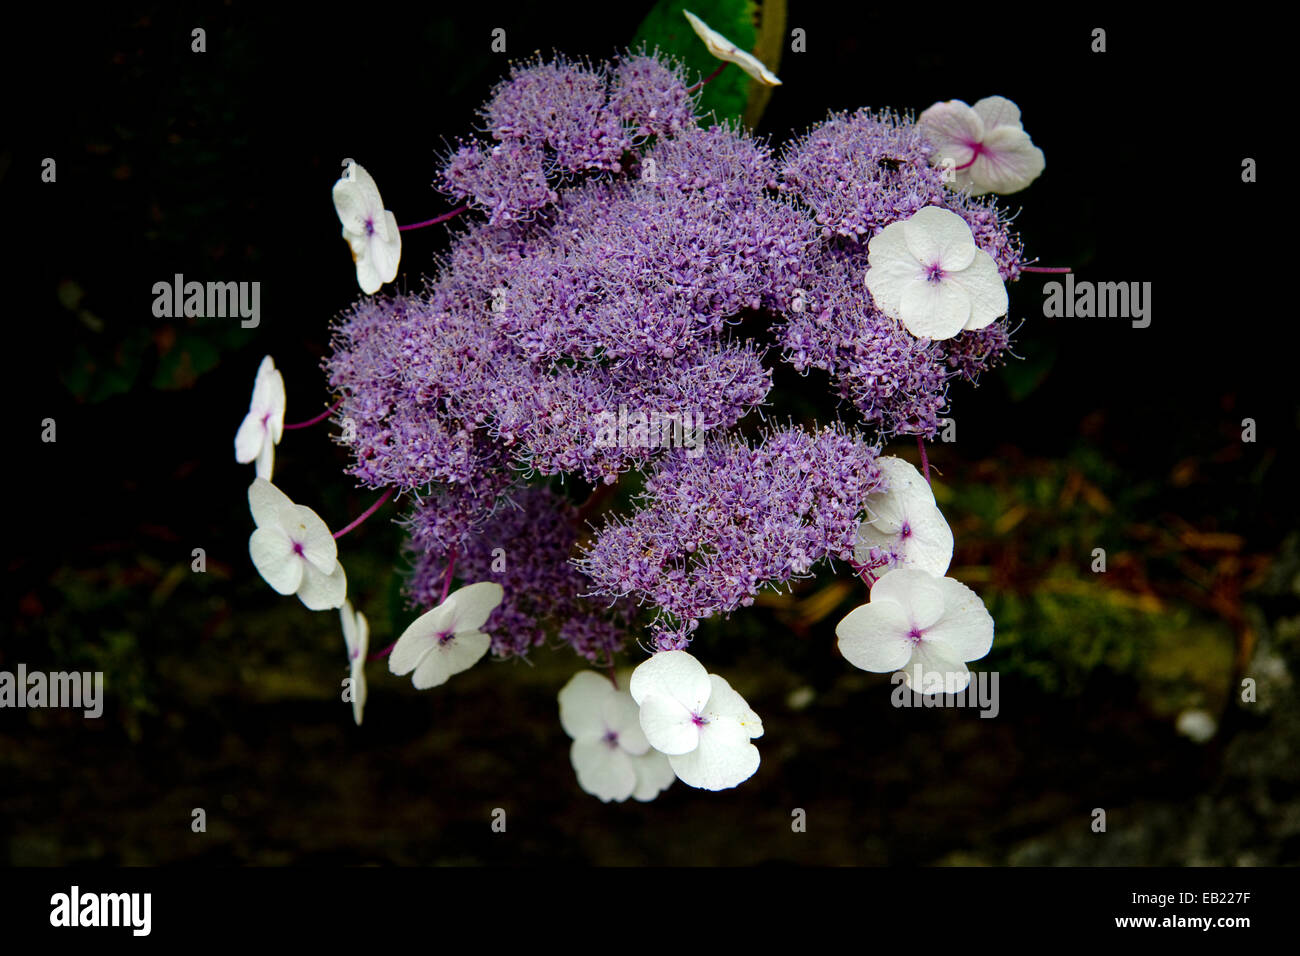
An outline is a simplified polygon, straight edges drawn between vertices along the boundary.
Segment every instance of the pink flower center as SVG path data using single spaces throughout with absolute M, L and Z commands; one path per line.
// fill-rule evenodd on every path
M 292 548 L 293 552 L 300 557 L 305 557 L 302 543 L 297 541 L 292 542 L 293 547 Z
M 940 282 L 944 278 L 945 274 L 941 264 L 936 262 L 926 267 L 927 280 L 934 283 Z
M 900 537 L 905 540 L 911 536 L 912 530 L 908 522 L 904 521 L 902 524 L 900 531 Z
M 692 714 L 692 722 L 698 727 L 702 727 L 709 722 L 699 714 Z
M 602 739 L 605 744 L 611 749 L 617 748 L 618 744 L 618 734 L 611 730 L 606 732 Z
M 921 643 L 923 636 L 923 631 L 914 625 L 907 636 L 915 644 Z

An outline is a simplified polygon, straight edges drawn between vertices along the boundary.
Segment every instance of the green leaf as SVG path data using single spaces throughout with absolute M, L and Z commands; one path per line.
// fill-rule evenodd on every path
M 633 50 L 643 45 L 650 53 L 656 48 L 681 60 L 686 65 L 688 85 L 714 72 L 722 62 L 711 55 L 683 15 L 683 10 L 688 9 L 742 50 L 754 50 L 757 38 L 757 4 L 752 0 L 660 0 L 643 21 L 633 40 Z M 738 121 L 744 116 L 749 98 L 750 78 L 736 66 L 730 65 L 703 88 L 700 109 L 706 116 L 711 110 L 718 119 Z

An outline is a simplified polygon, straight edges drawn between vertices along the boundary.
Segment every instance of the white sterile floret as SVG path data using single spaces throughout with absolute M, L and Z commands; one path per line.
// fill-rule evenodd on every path
M 451 594 L 438 606 L 417 618 L 400 636 L 389 657 L 389 671 L 399 677 L 413 672 L 413 684 L 416 689 L 426 689 L 442 685 L 452 676 L 470 668 L 486 654 L 491 644 L 491 638 L 480 629 L 501 601 L 504 593 L 500 584 L 480 581 L 462 588 Z
M 908 688 L 921 693 L 956 693 L 966 689 L 971 676 L 965 663 L 985 656 L 991 647 L 995 624 L 977 594 L 952 578 L 934 576 L 926 571 L 906 568 L 887 571 L 872 587 L 870 602 L 853 610 L 837 625 L 838 647 L 847 660 L 860 669 L 880 673 L 902 671 Z
M 953 212 L 933 206 L 924 207 L 906 221 L 891 223 L 869 241 L 866 286 L 878 308 L 891 318 L 900 320 L 910 333 L 919 338 L 948 339 L 962 331 L 982 329 L 1008 311 L 1008 295 L 994 259 L 977 247 L 968 224 Z
M 346 579 L 343 567 L 338 561 L 336 542 L 326 524 L 308 507 L 296 504 L 270 482 L 257 477 L 248 492 L 250 508 L 257 527 L 250 538 L 249 549 L 254 566 L 275 591 L 283 595 L 296 594 L 309 609 L 322 610 L 341 607 L 346 598 Z
M 669 762 L 677 777 L 690 786 L 714 791 L 734 787 L 754 774 L 760 763 L 759 751 L 749 740 L 763 735 L 763 724 L 741 696 L 720 676 L 707 673 L 703 665 L 686 651 L 660 651 L 637 667 L 630 678 L 630 693 L 640 708 L 639 722 L 651 746 L 668 755 Z
M 363 711 L 367 695 L 367 687 L 364 668 L 368 646 L 369 633 L 367 620 L 363 614 L 354 610 L 349 600 L 345 601 L 340 611 L 342 627 L 346 648 L 348 652 L 352 695 L 352 708 L 355 722 L 358 726 L 362 724 Z
M 768 86 L 781 85 L 781 81 L 757 58 L 751 54 L 741 50 L 732 42 L 710 27 L 698 17 L 689 11 L 682 11 L 696 33 L 704 42 L 711 55 L 719 59 L 736 64 L 756 81 Z
M 957 189 L 968 189 L 974 196 L 988 193 L 1009 194 L 1024 189 L 1043 172 L 1045 165 L 1044 153 L 1034 145 L 1022 126 L 1018 105 L 1003 97 L 995 96 L 981 99 L 972 107 L 960 100 L 936 103 L 918 117 L 918 127 L 934 148 L 936 162 L 954 170 L 955 175 L 949 185 Z
M 651 800 L 673 783 L 675 775 L 667 757 L 651 747 L 640 725 L 638 707 L 627 688 L 627 676 L 623 675 L 620 690 L 607 677 L 592 671 L 581 671 L 571 678 L 558 695 L 561 725 L 572 740 L 570 759 L 581 788 L 605 802 L 626 800 L 630 796 L 642 802 Z
M 342 235 L 349 243 L 356 266 L 358 282 L 363 292 L 371 294 L 379 290 L 383 284 L 394 280 L 397 274 L 401 251 L 401 234 L 394 215 L 383 207 L 383 202 L 374 180 L 362 166 L 347 159 L 344 174 L 333 186 L 333 200 L 343 228 Z
M 248 411 L 235 436 L 236 459 L 241 465 L 256 461 L 256 476 L 269 481 L 272 475 L 275 445 L 281 441 L 286 404 L 283 379 L 270 356 L 265 356 L 259 367 Z
M 886 456 L 878 459 L 877 464 L 888 484 L 885 491 L 869 495 L 866 500 L 866 515 L 859 528 L 855 552 L 855 562 L 870 567 L 888 566 L 921 568 L 941 577 L 947 571 L 953 554 L 954 540 L 952 532 L 936 504 L 931 486 L 910 463 L 900 458 Z

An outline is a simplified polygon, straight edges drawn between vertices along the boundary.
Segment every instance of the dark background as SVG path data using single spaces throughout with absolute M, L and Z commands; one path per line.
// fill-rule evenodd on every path
M 760 131 L 778 143 L 840 109 L 889 106 L 918 112 L 937 100 L 1004 94 L 1017 102 L 1048 169 L 1029 190 L 1008 198 L 1029 255 L 1100 281 L 1152 281 L 1154 322 L 1042 319 L 1039 276 L 1011 288 L 1020 362 L 952 392 L 959 442 L 931 450 L 955 497 L 942 500 L 959 539 L 953 572 L 983 593 L 1000 628 L 988 666 L 1002 672 L 1003 714 L 892 709 L 886 678 L 852 671 L 834 651 L 833 623 L 866 595 L 849 588 L 819 617 L 804 600 L 832 584 L 830 576 L 705 630 L 695 651 L 742 690 L 766 722 L 759 775 L 735 791 L 709 795 L 678 784 L 650 805 L 603 805 L 576 788 L 553 696 L 579 663 L 566 649 L 506 665 L 486 662 L 438 691 L 421 695 L 374 663 L 365 726 L 355 728 L 335 692 L 345 664 L 337 619 L 273 595 L 247 561 L 247 468 L 230 449 L 260 356 L 272 353 L 286 380 L 291 422 L 322 410 L 329 323 L 358 293 L 328 192 L 346 155 L 368 167 L 401 223 L 450 209 L 429 187 L 437 162 L 513 59 L 540 50 L 605 58 L 629 42 L 649 5 L 538 4 L 289 9 L 236 2 L 44 9 L 8 36 L 11 83 L 0 175 L 13 250 L 5 266 L 11 485 L 0 625 L 0 667 L 105 669 L 109 704 L 98 722 L 55 711 L 0 713 L 0 830 L 9 863 L 582 861 L 596 863 L 1295 862 L 1300 856 L 1296 713 L 1285 692 L 1297 662 L 1292 272 L 1267 66 L 1280 42 L 1247 22 L 1139 22 L 1130 12 L 985 9 L 791 3 L 788 26 L 807 29 L 808 53 L 786 55 Z M 343 453 L 316 429 L 288 434 L 276 454 L 285 489 L 338 528 L 373 499 L 342 474 Z M 342 542 L 352 600 L 372 618 L 374 647 L 387 645 L 403 623 L 392 594 L 398 531 L 377 519 Z M 181 272 L 187 279 L 262 282 L 262 324 L 154 319 L 152 285 Z M 404 234 L 401 285 L 411 289 L 446 235 L 437 229 Z M 1221 732 L 1203 748 L 1176 735 L 1173 716 L 1192 705 L 1219 716 Z M 1234 704 L 1239 677 L 1269 673 L 1269 698 L 1257 709 Z M 1088 572 L 1094 546 L 1111 553 L 1107 576 Z M 1242 157 L 1259 160 L 1261 183 L 1241 183 Z M 1088 831 L 1092 807 L 1109 810 L 1108 834 Z M 489 832 L 492 808 L 508 810 L 508 836 Z M 191 548 L 207 549 L 208 574 L 189 573 Z M 791 808 L 808 810 L 808 834 L 790 833 Z M 1108 52 L 1089 52 L 1092 27 L 1108 29 Z M 506 28 L 509 54 L 489 51 L 492 28 Z M 191 808 L 207 809 L 208 833 L 190 832 Z M 39 182 L 43 157 L 57 158 L 57 183 Z M 192 27 L 207 29 L 207 53 L 190 52 Z M 1258 442 L 1240 442 L 1242 418 L 1257 421 Z M 58 442 L 40 442 L 42 419 L 57 420 Z M 788 704 L 799 687 L 814 692 L 806 708 Z

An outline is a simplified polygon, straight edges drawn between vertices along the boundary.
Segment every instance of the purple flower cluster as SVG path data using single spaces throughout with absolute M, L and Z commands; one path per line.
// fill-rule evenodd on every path
M 524 488 L 501 499 L 494 512 L 483 520 L 476 533 L 458 544 L 453 571 L 467 581 L 495 581 L 503 586 L 503 602 L 492 612 L 482 630 L 492 637 L 492 652 L 498 656 L 523 656 L 553 635 L 587 659 L 600 664 L 608 662 L 624 642 L 623 609 L 618 609 L 619 621 L 612 620 L 605 604 L 598 604 L 580 596 L 587 584 L 569 559 L 578 524 L 576 508 L 543 486 Z M 423 501 L 410 521 L 410 550 L 414 569 L 408 583 L 408 594 L 416 605 L 430 608 L 439 602 L 446 574 L 447 558 L 441 546 L 428 538 L 442 523 L 442 502 Z
M 460 146 L 439 173 L 436 185 L 484 214 L 458 225 L 425 290 L 360 300 L 337 323 L 327 365 L 356 479 L 373 488 L 395 487 L 417 501 L 407 520 L 412 603 L 426 607 L 439 599 L 449 562 L 457 580 L 499 580 L 507 595 L 488 625 L 496 655 L 523 654 L 554 636 L 591 660 L 604 659 L 624 642 L 628 607 L 649 606 L 660 646 L 683 647 L 700 619 L 750 603 L 759 590 L 809 573 L 819 560 L 851 557 L 864 498 L 879 485 L 875 444 L 842 427 L 810 433 L 791 426 L 748 445 L 733 429 L 769 397 L 768 345 L 745 338 L 738 327 L 770 329 L 781 358 L 800 372 L 819 369 L 876 434 L 935 434 L 952 378 L 973 378 L 998 361 L 1010 343 L 1005 322 L 943 342 L 920 341 L 875 309 L 863 284 L 869 238 L 926 205 L 944 205 L 960 214 L 1009 280 L 1019 275 L 1022 249 L 995 203 L 947 192 L 911 119 L 891 113 L 834 114 L 775 158 L 767 144 L 729 125 L 699 126 L 681 67 L 655 56 L 634 54 L 602 67 L 560 59 L 520 64 L 496 90 L 482 112 L 490 142 Z M 630 469 L 649 473 L 644 495 L 631 515 L 610 517 L 573 562 L 581 530 L 571 504 L 554 492 L 525 484 L 535 476 L 574 476 L 593 486 L 611 485 Z M 709 436 L 703 452 L 600 440 L 601 427 L 623 411 L 688 416 Z M 585 592 L 617 604 L 617 614 L 578 596 Z M 493 568 L 497 548 L 505 551 L 505 568 Z
M 661 649 L 683 648 L 700 619 L 750 604 L 761 589 L 807 574 L 814 564 L 826 558 L 851 559 L 864 500 L 883 483 L 875 461 L 878 450 L 847 430 L 827 428 L 817 433 L 788 428 L 772 432 L 756 447 L 734 438 L 710 442 L 700 458 L 678 453 L 661 461 L 647 478 L 642 504 L 630 517 L 612 516 L 580 558 L 583 571 L 592 579 L 593 593 L 609 597 L 631 596 L 659 611 L 652 630 Z

